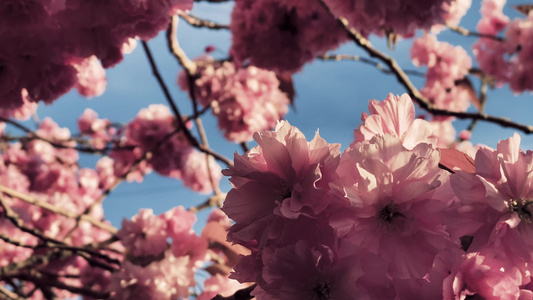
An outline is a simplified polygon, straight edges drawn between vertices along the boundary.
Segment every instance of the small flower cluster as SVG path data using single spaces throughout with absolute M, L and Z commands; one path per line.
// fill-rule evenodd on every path
M 83 247 L 88 244 L 101 242 L 112 237 L 108 231 L 85 222 L 78 223 L 75 218 L 69 217 L 55 211 L 55 209 L 77 215 L 85 214 L 95 220 L 103 220 L 103 208 L 98 200 L 102 195 L 101 180 L 96 170 L 78 167 L 78 153 L 73 147 L 77 144 L 71 140 L 70 131 L 65 128 L 61 128 L 49 118 L 43 120 L 35 134 L 42 139 L 29 138 L 20 142 L 7 144 L 0 154 L 0 176 L 3 195 L 0 199 L 4 208 L 0 208 L 0 234 L 3 238 L 8 237 L 24 246 L 22 247 L 0 239 L 0 266 L 4 267 L 10 264 L 24 261 L 32 256 L 40 255 L 50 251 L 48 247 L 53 247 L 54 243 L 44 242 L 31 232 L 37 232 L 49 238 L 74 247 Z M 86 260 L 70 257 L 42 266 L 39 272 L 59 275 L 62 282 L 75 287 L 81 287 L 87 284 L 94 285 L 97 289 L 105 285 L 109 272 L 92 267 Z M 68 291 L 53 288 L 59 297 L 71 298 L 76 296 Z M 78 274 L 75 278 L 62 277 L 64 274 Z M 20 220 L 16 225 L 5 215 Z M 30 292 L 32 288 L 31 284 L 24 287 Z M 35 299 L 39 299 L 40 291 L 34 294 Z M 54 143 L 62 147 L 54 147 L 49 143 Z
M 84 96 L 95 96 L 101 94 L 105 88 L 105 75 L 99 60 L 105 68 L 110 67 L 121 61 L 124 53 L 131 43 L 131 39 L 138 37 L 145 40 L 155 37 L 159 31 L 164 30 L 169 22 L 168 16 L 182 10 L 192 9 L 192 0 L 130 1 L 123 0 L 111 1 L 49 0 L 45 1 L 35 0 L 7 0 L 0 3 L 0 37 L 3 46 L 0 50 L 0 106 L 4 109 L 13 109 L 23 105 L 24 92 L 31 102 L 44 101 L 49 104 L 75 86 Z
M 304 64 L 313 60 L 316 55 L 335 48 L 346 39 L 346 35 L 340 26 L 320 5 L 317 1 L 291 0 L 287 1 L 275 0 L 258 0 L 254 1 L 242 0 L 236 0 L 231 17 L 232 46 L 230 54 L 238 65 L 248 62 L 257 67 L 272 70 L 278 73 L 288 72 L 292 73 L 300 71 Z
M 211 107 L 213 114 L 217 117 L 219 128 L 224 131 L 224 135 L 228 140 L 238 143 L 250 141 L 254 132 L 272 129 L 276 124 L 287 113 L 289 101 L 288 96 L 279 89 L 280 83 L 274 72 L 251 66 L 244 68 L 237 68 L 232 62 L 215 63 L 210 57 L 205 57 L 200 60 L 204 66 L 199 68 L 200 77 L 194 83 L 195 98 L 202 106 Z M 184 90 L 189 90 L 189 83 L 183 70 L 178 76 L 178 84 Z
M 461 84 L 472 65 L 470 57 L 466 51 L 460 46 L 453 46 L 445 42 L 439 42 L 435 35 L 427 34 L 415 40 L 411 49 L 411 58 L 414 64 L 419 67 L 423 65 L 427 66 L 426 83 L 421 92 L 438 108 L 454 111 L 466 111 L 470 103 L 469 98 L 470 97 L 469 90 Z
M 533 79 L 531 75 L 533 68 L 533 59 L 531 54 L 533 50 L 533 12 L 530 11 L 528 15 L 523 19 L 517 18 L 511 21 L 503 12 L 503 8 L 507 0 L 484 0 L 482 4 L 481 11 L 482 17 L 477 26 L 478 32 L 486 34 L 496 36 L 505 29 L 503 40 L 499 40 L 483 37 L 473 46 L 474 52 L 482 70 L 493 77 L 500 82 L 505 83 L 509 83 L 510 89 L 517 93 L 533 90 Z
M 440 29 L 445 23 L 458 24 L 462 17 L 471 5 L 471 0 L 432 0 L 428 1 L 418 0 L 399 0 L 387 1 L 357 0 L 353 1 L 331 0 L 326 0 L 335 15 L 346 18 L 350 26 L 358 30 L 365 35 L 375 34 L 380 35 L 393 33 L 405 37 L 412 37 L 417 29 Z
M 196 283 L 194 277 L 196 272 L 201 269 L 204 264 L 218 258 L 223 260 L 225 264 L 230 264 L 227 257 L 220 257 L 212 242 L 218 239 L 215 235 L 204 232 L 201 236 L 196 235 L 191 228 L 196 221 L 196 216 L 180 206 L 172 209 L 158 216 L 154 215 L 151 209 L 143 209 L 129 221 L 125 219 L 122 223 L 122 228 L 118 233 L 121 243 L 128 249 L 121 270 L 112 274 L 107 290 L 111 293 L 111 299 L 153 299 L 157 300 L 178 299 L 185 299 L 189 296 L 191 288 L 195 287 Z M 210 299 L 218 294 L 231 295 L 237 290 L 245 286 L 227 278 L 227 273 L 220 270 L 210 272 L 212 276 L 206 280 L 204 292 L 196 299 Z M 224 230 L 223 222 L 229 221 L 218 211 L 214 211 L 209 219 L 206 228 Z M 225 251 L 231 251 L 232 246 L 226 245 Z
M 486 148 L 480 149 L 469 167 L 447 171 L 440 168 L 442 150 L 436 148 L 438 140 L 427 121 L 415 118 L 414 105 L 407 95 L 396 97 L 390 95 L 385 101 L 371 101 L 370 114 L 363 114 L 363 125 L 355 131 L 356 140 L 341 155 L 339 145 L 329 144 L 317 135 L 309 143 L 298 129 L 285 122 L 279 123 L 274 132 L 264 131 L 253 135 L 258 145 L 243 155 L 235 154 L 235 166 L 223 171 L 233 184 L 222 209 L 236 223 L 229 228 L 228 240 L 252 250 L 240 260 L 232 277 L 242 282 L 257 282 L 257 287 L 252 293 L 259 299 L 291 299 L 298 298 L 323 299 L 462 299 L 479 297 L 485 299 L 530 299 L 533 295 L 530 284 L 533 254 L 531 236 L 531 165 L 533 152 L 521 153 L 518 136 L 501 142 L 496 150 Z
M 135 119 L 126 125 L 124 137 L 116 143 L 116 146 L 108 156 L 114 160 L 112 166 L 114 176 L 119 177 L 127 175 L 128 180 L 142 181 L 143 175 L 152 169 L 162 175 L 183 180 L 184 185 L 199 193 L 210 193 L 213 189 L 212 183 L 217 186 L 221 177 L 219 165 L 215 163 L 213 159 L 195 150 L 187 140 L 183 131 L 179 132 L 175 118 L 166 106 L 154 104 L 140 111 Z M 136 163 L 135 171 L 129 170 Z M 147 160 L 140 159 L 147 154 Z M 109 167 L 109 164 L 104 164 Z

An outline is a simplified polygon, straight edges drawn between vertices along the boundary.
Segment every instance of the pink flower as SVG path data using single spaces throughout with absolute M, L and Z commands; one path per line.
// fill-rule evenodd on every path
M 316 55 L 335 48 L 346 39 L 345 33 L 336 21 L 316 2 L 296 0 L 285 1 L 277 0 L 258 0 L 254 1 L 238 0 L 235 4 L 231 17 L 232 46 L 230 53 L 239 66 L 248 61 L 255 66 L 281 73 L 286 71 L 291 73 L 298 72 L 304 64 L 313 60 Z
M 428 68 L 425 87 L 421 91 L 436 107 L 454 111 L 466 111 L 469 105 L 470 94 L 467 89 L 459 84 L 468 73 L 472 65 L 470 57 L 462 47 L 456 46 L 443 42 L 439 42 L 434 35 L 427 34 L 415 40 L 411 49 L 411 58 L 416 66 L 426 65 Z
M 156 256 L 163 252 L 167 247 L 167 234 L 166 236 L 167 224 L 164 220 L 154 215 L 152 209 L 141 209 L 138 215 L 134 216 L 130 221 L 124 219 L 122 223 L 122 227 L 117 234 L 124 246 L 130 251 L 132 255 L 137 256 L 153 255 Z
M 248 286 L 245 284 L 241 284 L 236 281 L 223 276 L 219 274 L 210 277 L 204 281 L 204 289 L 202 293 L 198 296 L 197 300 L 209 300 L 217 295 L 221 295 L 227 297 L 231 296 L 238 290 Z
M 389 275 L 399 279 L 420 278 L 430 271 L 435 256 L 440 251 L 448 247 L 455 247 L 442 223 L 442 211 L 452 199 L 446 198 L 446 193 L 439 194 L 438 190 L 448 179 L 447 173 L 438 168 L 440 153 L 428 144 L 420 143 L 411 150 L 406 149 L 395 135 L 375 135 L 370 141 L 365 141 L 354 144 L 344 152 L 337 170 L 339 180 L 331 185 L 346 203 L 345 207 L 332 214 L 329 219 L 330 225 L 336 230 L 339 237 L 359 246 L 363 249 L 376 254 L 389 265 Z
M 230 180 L 234 187 L 228 194 L 222 210 L 237 223 L 229 229 L 229 239 L 235 241 L 251 242 L 255 240 L 261 244 L 269 240 L 279 238 L 283 231 L 283 226 L 279 223 L 286 219 L 296 219 L 300 216 L 315 217 L 329 205 L 329 199 L 327 195 L 328 184 L 334 176 L 334 171 L 337 165 L 340 152 L 337 144 L 328 144 L 317 134 L 311 142 L 307 142 L 304 136 L 298 129 L 283 121 L 278 124 L 275 132 L 264 131 L 253 135 L 258 145 L 242 156 L 235 154 L 235 166 L 223 171 L 224 175 L 231 176 Z
M 340 259 L 336 257 L 331 249 L 323 246 L 312 246 L 300 241 L 294 245 L 276 249 L 265 249 L 262 258 L 265 265 L 262 274 L 262 280 L 259 285 L 260 289 L 256 289 L 253 293 L 258 300 L 269 299 L 352 299 L 355 295 L 359 299 L 370 299 L 363 288 L 356 281 L 364 274 L 357 254 Z
M 483 250 L 485 251 L 466 254 L 463 262 L 456 266 L 454 272 L 444 280 L 444 299 L 467 299 L 471 297 L 478 297 L 489 300 L 508 299 L 528 299 L 526 298 L 520 298 L 523 279 L 518 268 L 512 265 L 503 254 L 493 250 Z
M 355 0 L 351 1 L 335 0 L 326 1 L 335 15 L 346 18 L 350 26 L 355 28 L 360 31 L 365 35 L 376 34 L 381 36 L 385 33 L 393 33 L 405 37 L 413 37 L 416 29 L 423 29 L 428 30 L 435 27 L 435 25 L 443 25 L 446 21 L 457 22 L 461 17 L 469 6 L 469 1 L 463 0 L 431 0 L 427 1 L 415 0 L 393 0 L 384 2 L 368 0 Z
M 89 98 L 102 95 L 105 90 L 107 83 L 105 72 L 101 65 L 96 56 L 94 55 L 86 59 L 73 61 L 72 64 L 78 72 L 77 77 L 78 81 L 75 87 L 81 95 Z
M 228 140 L 239 143 L 251 140 L 254 132 L 272 129 L 276 124 L 287 113 L 289 101 L 286 94 L 279 89 L 280 84 L 274 72 L 250 66 L 246 68 L 237 68 L 233 63 L 227 62 L 215 64 L 210 57 L 205 56 L 196 61 L 207 64 L 200 68 L 201 77 L 195 81 L 195 96 L 198 102 L 204 106 L 211 106 L 213 114 L 217 117 L 219 128 L 224 131 L 224 135 Z M 183 90 L 189 90 L 188 82 L 183 71 L 178 78 L 178 83 Z
M 179 299 L 188 297 L 188 289 L 195 284 L 194 277 L 194 270 L 190 264 L 188 257 L 175 257 L 167 250 L 163 259 L 157 262 L 153 262 L 144 267 L 135 265 L 128 261 L 124 262 L 121 270 L 112 274 L 108 290 L 112 293 L 111 299 L 123 300 L 130 299 L 151 299 L 158 300 Z
M 401 140 L 404 147 L 411 149 L 420 143 L 425 143 L 436 144 L 436 137 L 433 132 L 432 126 L 426 121 L 421 119 L 415 119 L 415 107 L 410 97 L 406 93 L 401 96 L 396 96 L 389 94 L 387 98 L 380 102 L 377 100 L 370 100 L 369 105 L 369 109 L 370 115 L 363 113 L 360 119 L 365 123 L 354 131 L 355 135 L 355 139 L 354 143 L 369 140 L 376 135 L 390 134 L 397 137 Z
M 94 111 L 88 108 L 87 108 L 78 120 L 78 127 L 81 133 L 91 136 L 90 143 L 96 148 L 100 149 L 104 148 L 111 139 L 110 135 L 108 133 L 108 128 L 110 125 L 110 121 L 106 119 L 98 119 L 98 114 Z
M 222 175 L 220 166 L 215 161 L 212 157 L 198 151 L 192 151 L 187 157 L 185 164 L 181 173 L 181 178 L 183 181 L 184 185 L 199 193 L 208 194 L 212 192 L 214 188 L 218 187 Z
M 469 174 L 458 170 L 451 178 L 452 187 L 459 200 L 458 208 L 462 222 L 461 227 L 450 227 L 450 232 L 458 236 L 468 235 L 474 237 L 469 251 L 479 251 L 489 246 L 515 260 L 515 265 L 520 268 L 522 272 L 528 273 L 533 259 L 533 253 L 531 249 L 533 245 L 533 232 L 531 226 L 532 219 L 531 202 L 533 198 L 533 182 L 532 178 L 533 152 L 529 151 L 525 153 L 519 148 L 520 142 L 520 135 L 516 134 L 511 138 L 499 142 L 497 149 L 482 148 L 477 151 L 475 160 L 476 174 Z

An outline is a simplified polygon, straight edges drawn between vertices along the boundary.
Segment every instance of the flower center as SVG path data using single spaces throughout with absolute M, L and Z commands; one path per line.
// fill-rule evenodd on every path
M 524 221 L 527 223 L 532 223 L 533 221 L 533 216 L 529 208 L 533 204 L 533 200 L 515 199 L 513 199 L 508 202 L 508 205 L 510 212 L 516 212 L 522 221 Z
M 326 283 L 320 283 L 314 287 L 313 292 L 314 290 L 314 299 L 317 300 L 324 300 L 331 299 L 330 292 L 330 288 L 329 283 L 325 282 Z
M 384 222 L 387 223 L 391 223 L 395 218 L 403 216 L 398 210 L 396 206 L 392 203 L 387 205 L 380 210 L 378 214 L 378 218 Z
M 281 198 L 281 200 L 283 200 L 291 197 L 292 195 L 293 187 L 284 181 L 282 181 L 276 186 L 275 191 Z

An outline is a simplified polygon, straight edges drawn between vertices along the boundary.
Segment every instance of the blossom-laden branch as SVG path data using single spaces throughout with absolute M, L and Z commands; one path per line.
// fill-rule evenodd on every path
M 95 219 L 88 215 L 79 216 L 75 213 L 67 210 L 42 201 L 40 201 L 30 196 L 7 187 L 0 184 L 0 193 L 4 193 L 21 200 L 27 203 L 37 206 L 52 212 L 69 218 L 78 218 L 81 220 L 86 221 L 99 228 L 107 231 L 112 234 L 116 234 L 117 229 L 110 225 L 101 221 Z
M 373 47 L 369 40 L 364 37 L 359 31 L 349 26 L 348 21 L 342 17 L 338 17 L 333 14 L 324 0 L 317 0 L 338 23 L 343 27 L 349 38 L 355 42 L 358 46 L 367 52 L 370 56 L 378 59 L 384 63 L 394 74 L 399 82 L 405 87 L 409 94 L 421 108 L 434 115 L 455 117 L 460 119 L 479 120 L 496 124 L 505 127 L 513 128 L 521 131 L 527 134 L 533 134 L 533 126 L 518 123 L 506 118 L 493 116 L 483 113 L 456 112 L 437 108 L 418 90 L 410 80 L 408 76 L 398 64 L 395 59 L 389 56 Z
M 80 152 L 89 153 L 100 154 L 104 153 L 107 149 L 99 149 L 91 147 L 75 146 L 66 145 L 58 142 L 56 142 L 40 136 L 32 130 L 25 126 L 17 122 L 4 117 L 0 116 L 0 121 L 11 125 L 21 130 L 30 136 L 25 138 L 30 139 L 35 139 L 43 141 L 48 143 L 56 148 L 63 149 L 73 149 Z M 63 142 L 70 142 L 72 141 L 79 142 L 74 139 L 68 139 Z M 10 138 L 3 137 L 1 138 L 9 140 Z
M 206 20 L 190 14 L 180 13 L 180 17 L 184 20 L 190 25 L 194 27 L 201 28 L 206 28 L 218 30 L 221 29 L 230 29 L 229 25 L 221 24 L 212 21 Z

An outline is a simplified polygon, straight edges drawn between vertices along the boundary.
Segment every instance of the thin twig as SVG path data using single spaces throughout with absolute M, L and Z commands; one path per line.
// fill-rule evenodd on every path
M 223 193 L 219 193 L 210 197 L 205 201 L 202 203 L 198 205 L 194 206 L 188 208 L 189 211 L 195 213 L 204 209 L 210 208 L 213 207 L 220 207 L 224 200 L 227 194 Z
M 37 134 L 32 130 L 25 126 L 15 121 L 0 116 L 0 121 L 11 125 L 29 134 L 29 138 L 40 140 L 48 143 L 54 147 L 62 149 L 73 149 L 80 152 L 89 153 L 96 153 L 98 154 L 103 153 L 104 149 L 99 149 L 91 147 L 75 146 L 64 145 L 64 144 L 50 140 L 46 138 L 42 137 Z M 76 139 L 68 139 L 61 142 L 76 142 Z
M 87 296 L 98 299 L 105 299 L 109 297 L 109 292 L 101 292 L 89 289 L 90 288 L 72 286 L 64 283 L 56 279 L 49 278 L 45 278 L 45 276 L 36 270 L 32 270 L 26 274 L 21 274 L 17 277 L 18 279 L 32 282 L 37 285 L 42 286 L 54 287 L 72 292 L 73 293 Z
M 387 65 L 394 74 L 399 82 L 405 87 L 409 94 L 413 99 L 421 108 L 434 115 L 451 116 L 461 119 L 480 120 L 519 130 L 527 134 L 533 133 L 533 126 L 514 122 L 507 118 L 497 117 L 481 113 L 457 112 L 437 108 L 416 88 L 407 75 L 393 58 L 388 56 L 382 52 L 373 47 L 370 42 L 359 32 L 349 26 L 348 21 L 344 18 L 338 18 L 331 12 L 324 0 L 317 0 L 327 11 L 345 30 L 349 38 L 355 42 L 360 47 L 366 51 L 371 57 L 375 57 Z
M 483 38 L 487 38 L 502 42 L 505 40 L 504 38 L 489 34 L 486 34 L 468 30 L 468 29 L 459 26 L 455 26 L 448 24 L 446 24 L 447 27 L 453 31 L 465 36 L 471 36 Z
M 195 91 L 195 81 L 198 69 L 195 63 L 189 59 L 179 45 L 177 37 L 177 26 L 178 20 L 175 16 L 171 18 L 171 22 L 167 31 L 167 41 L 169 49 L 172 52 L 184 69 L 186 73 L 189 85 L 189 95 L 192 100 L 194 115 L 198 116 L 199 112 Z M 195 116 L 194 120 L 202 142 L 202 147 L 209 150 L 209 145 L 203 124 L 200 118 Z M 209 181 L 213 190 L 215 195 L 222 194 L 212 175 L 211 169 L 211 160 L 209 155 L 206 155 L 205 158 Z
M 180 128 L 182 128 L 184 134 L 187 139 L 192 146 L 205 153 L 212 156 L 216 159 L 224 163 L 229 166 L 231 166 L 234 164 L 229 159 L 215 152 L 208 148 L 202 146 L 198 141 L 191 133 L 187 127 L 186 128 L 185 122 L 181 115 L 170 94 L 168 89 L 161 76 L 156 65 L 150 50 L 146 42 L 142 41 L 142 44 L 152 69 L 152 71 L 165 95 L 166 99 L 170 106 L 176 116 L 177 121 Z M 190 67 L 191 67 L 190 63 L 182 62 Z M 197 67 L 191 61 L 193 68 Z M 176 53 L 172 51 L 174 54 L 176 57 Z M 173 18 L 177 18 L 175 15 Z M 194 73 L 196 71 L 194 68 Z
M 19 295 L 5 288 L 4 286 L 0 285 L 0 297 L 1 299 L 18 300 L 23 300 L 23 298 L 21 297 L 19 297 Z
M 207 28 L 216 30 L 225 29 L 230 29 L 229 25 L 221 24 L 211 21 L 200 18 L 193 15 L 184 13 L 179 13 L 180 17 L 193 27 L 202 28 Z
M 486 81 L 487 80 L 481 80 L 481 86 L 479 96 L 479 107 L 478 112 L 483 113 L 484 111 L 487 98 L 487 89 L 488 85 Z M 468 127 L 464 130 L 471 132 L 473 131 L 479 120 L 472 120 Z M 461 142 L 466 140 L 460 137 L 459 137 L 457 141 L 457 142 Z
M 323 54 L 316 56 L 316 58 L 325 61 L 337 61 L 346 60 L 357 61 L 373 66 L 380 71 L 386 74 L 394 74 L 388 68 L 379 62 L 363 57 L 357 55 L 335 54 Z M 405 74 L 409 74 L 414 76 L 425 77 L 425 73 L 419 71 L 413 70 L 405 70 Z
M 249 147 L 247 143 L 246 142 L 242 142 L 241 144 L 240 142 L 240 145 L 242 149 L 245 153 L 249 151 Z

